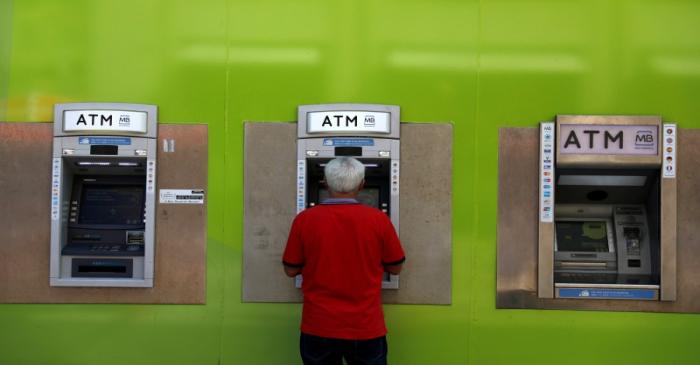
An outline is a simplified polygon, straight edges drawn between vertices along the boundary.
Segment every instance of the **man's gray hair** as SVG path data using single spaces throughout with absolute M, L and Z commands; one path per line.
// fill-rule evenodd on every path
M 324 173 L 327 186 L 332 191 L 340 193 L 350 192 L 358 188 L 364 179 L 365 171 L 364 165 L 356 159 L 351 157 L 338 157 L 328 162 L 324 169 Z

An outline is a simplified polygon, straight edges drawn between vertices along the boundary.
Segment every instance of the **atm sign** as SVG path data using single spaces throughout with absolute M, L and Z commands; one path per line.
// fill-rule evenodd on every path
M 85 131 L 111 131 L 126 132 L 147 133 L 147 112 L 142 112 L 111 110 L 69 110 L 64 112 L 63 119 L 63 129 L 68 132 Z
M 350 132 L 375 133 L 386 134 L 390 133 L 390 113 L 386 112 L 346 111 L 335 111 L 327 112 L 310 112 L 307 116 L 307 133 L 323 133 Z
M 658 127 L 653 125 L 598 125 L 576 124 L 560 124 L 558 145 L 561 154 L 620 155 L 658 155 Z

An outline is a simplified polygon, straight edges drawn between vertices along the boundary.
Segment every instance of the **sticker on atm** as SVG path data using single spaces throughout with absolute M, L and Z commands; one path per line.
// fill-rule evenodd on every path
M 595 288 L 561 288 L 559 291 L 559 297 L 564 298 L 583 298 L 618 299 L 654 299 L 656 295 L 655 290 L 645 289 L 617 289 Z
M 323 146 L 343 147 L 358 146 L 374 146 L 374 139 L 370 138 L 326 138 L 323 142 Z
M 204 204 L 204 190 L 200 189 L 160 189 L 160 204 Z
M 100 145 L 131 145 L 131 138 L 127 137 L 79 137 L 79 144 Z

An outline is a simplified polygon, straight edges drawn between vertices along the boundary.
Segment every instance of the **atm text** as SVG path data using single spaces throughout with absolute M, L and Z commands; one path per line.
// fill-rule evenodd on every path
M 345 117 L 345 123 L 344 123 L 346 127 L 353 126 L 357 127 L 357 116 L 352 117 L 344 115 L 334 115 L 332 116 L 335 120 L 335 125 L 329 116 L 325 116 L 321 126 L 324 127 L 328 126 L 329 127 L 341 127 L 343 117 Z
M 107 123 L 107 125 L 112 126 L 112 115 L 108 115 L 88 114 L 90 121 L 90 125 L 94 126 L 98 124 L 98 122 L 101 127 Z M 82 113 L 75 125 L 88 125 L 88 122 Z M 99 121 L 97 118 L 99 115 Z
M 604 131 L 604 148 L 607 149 L 609 148 L 609 144 L 613 144 L 616 142 L 618 142 L 619 149 L 623 149 L 623 131 L 619 132 L 614 136 L 607 131 Z M 574 145 L 580 149 L 581 145 L 579 138 L 573 129 L 569 134 L 563 147 L 566 148 L 570 145 Z M 595 136 L 601 132 L 597 130 L 584 130 L 583 133 L 588 135 L 588 144 L 589 148 L 594 148 Z

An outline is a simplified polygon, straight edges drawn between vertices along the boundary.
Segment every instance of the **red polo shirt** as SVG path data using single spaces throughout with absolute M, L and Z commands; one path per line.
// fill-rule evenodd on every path
M 294 220 L 283 257 L 284 265 L 302 267 L 304 303 L 302 316 L 301 331 L 307 334 L 330 338 L 351 339 L 369 339 L 384 336 L 386 331 L 381 303 L 381 285 L 385 264 L 398 264 L 404 262 L 404 253 L 393 225 L 388 217 L 378 209 L 356 203 L 318 205 L 301 212 Z

